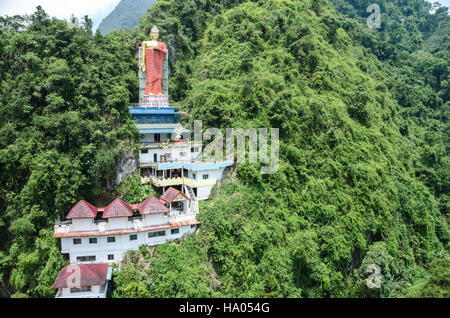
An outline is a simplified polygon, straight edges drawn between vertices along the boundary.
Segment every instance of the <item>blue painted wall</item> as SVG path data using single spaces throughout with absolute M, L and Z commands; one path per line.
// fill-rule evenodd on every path
M 132 114 L 132 119 L 136 121 L 136 119 L 138 124 L 161 124 L 176 123 L 180 122 L 180 116 L 177 114 Z

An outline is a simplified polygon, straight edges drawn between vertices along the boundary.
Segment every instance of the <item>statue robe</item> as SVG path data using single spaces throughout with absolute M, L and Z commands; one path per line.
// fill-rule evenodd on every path
M 145 95 L 151 95 L 149 94 L 158 95 L 163 94 L 163 88 L 162 84 L 163 80 L 163 66 L 165 57 L 167 53 L 167 48 L 165 44 L 157 41 L 159 49 L 151 49 L 145 48 L 145 60 L 146 76 Z

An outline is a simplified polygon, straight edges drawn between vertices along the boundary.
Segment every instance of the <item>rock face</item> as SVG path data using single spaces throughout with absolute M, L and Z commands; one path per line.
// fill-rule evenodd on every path
M 108 33 L 113 30 L 119 30 L 123 29 L 127 27 L 131 29 L 135 27 L 139 24 L 139 20 L 142 15 L 146 13 L 149 8 L 157 1 L 155 0 L 121 0 L 115 8 L 101 23 L 98 28 L 104 36 Z
M 119 161 L 116 167 L 116 173 L 115 184 L 118 185 L 128 176 L 134 174 L 137 170 L 137 160 L 134 153 L 133 153 L 119 160 Z

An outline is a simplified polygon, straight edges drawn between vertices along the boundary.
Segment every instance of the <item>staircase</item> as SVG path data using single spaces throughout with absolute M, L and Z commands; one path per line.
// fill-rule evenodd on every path
M 185 191 L 188 195 L 191 200 L 191 205 L 190 209 L 193 214 L 196 215 L 198 214 L 199 210 L 198 205 L 198 201 L 193 190 L 190 186 L 184 185 Z
M 185 186 L 185 188 L 186 188 L 190 198 L 193 201 L 197 201 L 197 199 L 192 188 L 188 186 Z

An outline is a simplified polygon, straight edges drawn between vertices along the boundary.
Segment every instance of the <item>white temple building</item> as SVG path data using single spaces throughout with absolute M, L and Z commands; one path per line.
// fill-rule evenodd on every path
M 190 198 L 180 191 L 174 188 L 169 188 L 159 199 L 153 196 L 148 198 L 139 204 L 129 204 L 117 198 L 104 208 L 98 208 L 83 200 L 79 201 L 70 211 L 66 217 L 67 221 L 61 222 L 55 226 L 54 238 L 61 238 L 61 252 L 67 256 L 72 264 L 93 263 L 108 263 L 120 261 L 125 253 L 130 250 L 138 250 L 141 245 L 159 245 L 194 232 L 199 222 L 195 219 L 198 212 L 198 202 Z

